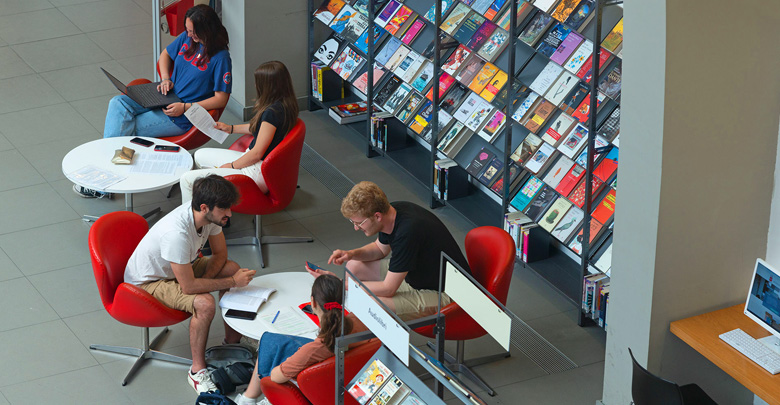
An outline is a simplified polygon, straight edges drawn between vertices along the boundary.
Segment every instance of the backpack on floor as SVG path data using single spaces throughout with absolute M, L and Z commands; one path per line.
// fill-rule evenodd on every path
M 254 365 L 255 359 L 255 352 L 240 344 L 222 344 L 224 345 L 215 346 L 208 348 L 205 353 L 205 358 L 207 365 L 211 368 L 216 368 L 225 367 L 236 362 L 248 362 Z
M 205 355 L 209 371 L 211 375 L 211 379 L 223 394 L 230 394 L 237 390 L 247 386 L 251 379 L 254 370 L 255 360 L 254 352 L 244 346 L 237 344 L 224 344 L 226 345 L 215 346 L 207 349 Z
M 236 403 L 227 397 L 223 394 L 219 392 L 207 392 L 199 394 L 195 404 L 196 405 L 236 405 Z

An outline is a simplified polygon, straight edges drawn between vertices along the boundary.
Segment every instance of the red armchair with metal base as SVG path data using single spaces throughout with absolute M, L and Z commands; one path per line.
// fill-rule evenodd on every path
M 313 238 L 309 237 L 262 236 L 261 216 L 275 213 L 285 209 L 293 199 L 297 186 L 299 168 L 305 133 L 305 126 L 302 120 L 298 119 L 296 125 L 292 128 L 279 145 L 265 157 L 262 164 L 262 174 L 269 191 L 266 195 L 261 191 L 253 179 L 244 175 L 230 175 L 225 177 L 238 188 L 240 195 L 239 203 L 231 207 L 232 212 L 255 215 L 255 236 L 228 240 L 227 245 L 253 245 L 257 247 L 259 252 L 261 267 L 266 267 L 262 251 L 262 244 L 309 242 L 313 242 Z M 246 136 L 236 141 L 234 145 L 246 143 Z
M 92 226 L 89 233 L 88 242 L 92 265 L 101 300 L 106 310 L 113 318 L 122 323 L 143 328 L 143 348 L 125 347 L 91 344 L 90 349 L 130 355 L 138 358 L 122 382 L 123 387 L 147 359 L 158 359 L 182 364 L 191 365 L 192 360 L 153 350 L 163 335 L 169 331 L 167 327 L 183 321 L 190 317 L 189 313 L 172 309 L 162 304 L 144 290 L 134 285 L 123 282 L 125 269 L 128 260 L 148 230 L 148 224 L 142 216 L 128 211 L 118 211 L 101 216 Z M 149 339 L 149 327 L 166 327 L 150 343 Z
M 503 304 L 506 303 L 509 287 L 514 266 L 516 250 L 513 239 L 507 232 L 499 228 L 488 226 L 484 226 L 470 230 L 466 236 L 465 244 L 466 256 L 474 279 Z M 458 304 L 454 302 L 442 308 L 442 313 L 445 317 L 445 340 L 457 340 L 457 347 L 456 358 L 446 354 L 445 359 L 453 370 L 464 374 L 492 396 L 496 394 L 491 387 L 468 368 L 510 356 L 508 351 L 494 355 L 464 361 L 465 341 L 478 338 L 485 335 L 486 331 L 465 312 Z M 434 337 L 433 326 L 425 326 L 414 331 L 428 337 Z
M 296 405 L 334 405 L 335 391 L 335 356 L 313 365 L 300 372 L 296 379 L 298 386 L 290 382 L 279 384 L 275 383 L 267 376 L 261 380 L 261 386 L 264 396 L 273 404 Z M 345 353 L 344 378 L 345 384 L 351 381 L 379 348 L 382 343 L 377 339 L 373 339 L 365 343 L 350 349 Z M 345 391 L 344 400 L 344 405 L 360 405 Z

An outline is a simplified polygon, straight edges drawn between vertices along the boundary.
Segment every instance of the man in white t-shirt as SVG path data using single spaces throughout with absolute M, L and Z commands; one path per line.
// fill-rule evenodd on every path
M 218 290 L 221 295 L 230 288 L 246 286 L 255 274 L 254 270 L 245 269 L 227 258 L 227 247 L 222 229 L 232 214 L 230 207 L 238 201 L 239 195 L 234 185 L 219 175 L 211 175 L 196 180 L 193 187 L 193 199 L 176 208 L 154 225 L 140 242 L 127 264 L 124 281 L 141 287 L 166 306 L 192 314 L 189 330 L 193 364 L 188 374 L 188 382 L 198 392 L 212 391 L 216 389 L 206 369 L 205 350 L 210 325 L 216 310 L 215 298 L 210 293 Z M 237 343 L 242 336 L 225 323 L 225 342 Z M 198 257 L 201 250 L 208 240 L 212 253 L 211 257 Z

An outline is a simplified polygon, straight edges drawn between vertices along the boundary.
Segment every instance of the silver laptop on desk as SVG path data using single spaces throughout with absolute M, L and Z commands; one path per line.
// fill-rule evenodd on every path
M 173 91 L 169 91 L 167 95 L 160 93 L 157 89 L 158 83 L 149 83 L 131 86 L 127 86 L 105 70 L 101 68 L 103 72 L 119 91 L 125 94 L 137 103 L 146 108 L 152 109 L 165 107 L 172 103 L 181 102 L 181 100 Z

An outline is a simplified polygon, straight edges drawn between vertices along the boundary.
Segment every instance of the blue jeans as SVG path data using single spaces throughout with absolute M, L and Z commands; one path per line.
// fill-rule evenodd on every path
M 261 338 L 258 347 L 257 370 L 260 378 L 270 376 L 271 370 L 282 363 L 291 356 L 302 346 L 312 341 L 312 339 L 303 337 L 279 334 L 270 332 L 265 332 Z
M 175 124 L 165 115 L 161 109 L 147 109 L 135 102 L 126 95 L 120 95 L 114 97 L 110 100 L 106 117 L 103 138 L 126 136 L 165 137 L 180 135 L 186 132 Z

